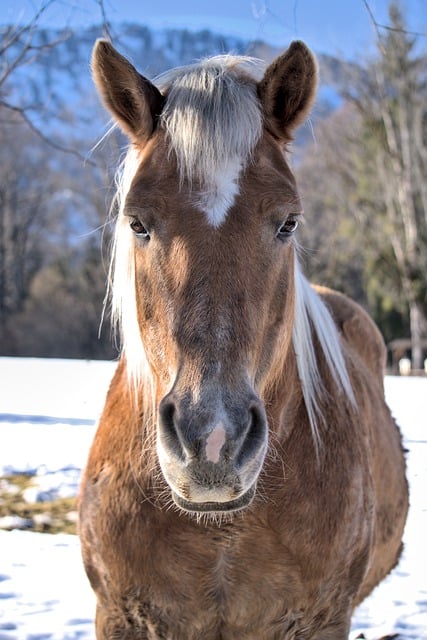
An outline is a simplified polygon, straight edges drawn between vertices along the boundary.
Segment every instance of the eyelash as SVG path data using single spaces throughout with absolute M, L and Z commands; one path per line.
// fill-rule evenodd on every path
M 296 230 L 298 226 L 299 222 L 296 215 L 291 214 L 281 225 L 278 230 L 276 236 L 280 239 L 286 239 L 292 236 Z
M 136 217 L 131 217 L 129 225 L 134 234 L 139 237 L 146 240 L 150 239 L 150 234 L 149 232 L 142 222 Z

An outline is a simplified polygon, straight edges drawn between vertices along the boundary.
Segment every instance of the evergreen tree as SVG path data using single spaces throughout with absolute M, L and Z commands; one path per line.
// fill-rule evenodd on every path
M 364 161 L 359 170 L 364 177 L 363 183 L 370 193 L 361 208 L 364 215 L 365 227 L 370 226 L 370 236 L 374 232 L 377 238 L 378 252 L 394 260 L 397 269 L 390 265 L 394 276 L 398 275 L 400 288 L 408 307 L 412 348 L 412 364 L 414 369 L 422 368 L 423 351 L 422 344 L 427 332 L 427 151 L 427 57 L 425 53 L 418 53 L 418 38 L 407 30 L 400 0 L 392 0 L 389 7 L 390 27 L 382 32 L 378 31 L 377 47 L 378 55 L 364 79 L 364 86 L 359 85 L 351 95 L 351 99 L 359 111 L 362 119 L 361 157 Z

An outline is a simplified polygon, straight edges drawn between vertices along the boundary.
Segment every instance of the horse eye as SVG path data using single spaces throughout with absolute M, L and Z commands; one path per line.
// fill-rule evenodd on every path
M 130 225 L 130 227 L 135 234 L 136 235 L 140 237 L 145 239 L 149 239 L 150 235 L 147 229 L 146 228 L 139 219 L 140 218 L 133 217 L 135 218 L 131 218 Z
M 294 216 L 290 215 L 286 220 L 279 228 L 276 236 L 283 239 L 288 237 L 294 233 L 298 226 L 298 219 Z

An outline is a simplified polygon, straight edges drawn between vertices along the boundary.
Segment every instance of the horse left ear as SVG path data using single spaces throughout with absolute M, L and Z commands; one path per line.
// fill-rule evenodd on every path
M 287 51 L 270 64 L 258 86 L 258 93 L 263 107 L 266 126 L 275 137 L 286 142 L 292 139 L 291 131 L 302 123 L 308 114 L 315 97 L 317 85 L 317 65 L 314 56 L 305 44 L 300 41 L 294 41 L 289 47 Z
M 98 40 L 95 45 L 92 56 L 92 70 L 95 83 L 105 105 L 110 111 L 124 132 L 136 143 L 143 143 L 152 135 L 158 118 L 163 108 L 164 98 L 158 89 L 146 78 L 138 73 L 131 63 L 116 51 L 112 45 L 106 40 Z

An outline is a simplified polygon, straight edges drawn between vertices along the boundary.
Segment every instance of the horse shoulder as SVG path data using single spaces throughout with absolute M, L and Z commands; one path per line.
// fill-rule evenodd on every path
M 95 480 L 104 467 L 108 464 L 114 464 L 123 458 L 129 446 L 130 423 L 133 417 L 132 410 L 131 396 L 127 382 L 127 375 L 125 362 L 121 360 L 118 365 L 111 381 L 107 394 L 103 410 L 100 417 L 97 430 L 90 451 L 85 474 Z
M 351 349 L 352 353 L 357 355 L 373 375 L 383 389 L 383 380 L 386 358 L 386 347 L 381 334 L 377 327 L 366 311 L 358 304 L 345 295 L 332 289 L 315 285 L 314 288 L 326 304 L 343 339 Z
M 375 522 L 369 569 L 363 581 L 356 599 L 357 603 L 361 602 L 397 563 L 401 550 L 400 541 L 408 507 L 408 490 L 405 475 L 405 459 L 403 454 L 401 434 L 385 402 L 383 381 L 386 350 L 381 334 L 367 313 L 356 303 L 341 293 L 321 287 L 315 287 L 317 291 L 328 307 L 345 342 L 350 348 L 353 370 L 358 369 L 357 379 L 364 382 L 361 386 L 352 378 L 359 390 L 358 394 L 359 410 L 369 429 L 369 448 L 366 452 L 370 459 L 370 475 L 372 479 L 375 498 Z M 358 366 L 362 362 L 366 368 Z

